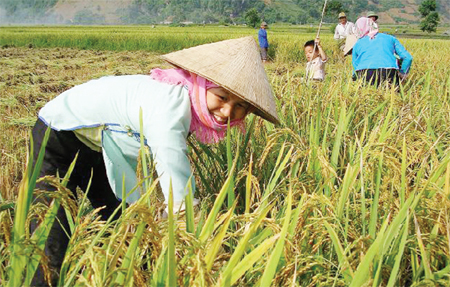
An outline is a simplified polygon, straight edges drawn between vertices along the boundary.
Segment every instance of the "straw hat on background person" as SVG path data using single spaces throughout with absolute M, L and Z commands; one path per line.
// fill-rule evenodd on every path
M 261 61 L 257 45 L 252 36 L 222 41 L 198 46 L 178 51 L 163 55 L 162 58 L 173 65 L 203 77 L 220 86 L 242 99 L 250 103 L 255 109 L 254 113 L 259 116 L 275 124 L 279 123 L 274 96 L 263 65 Z
M 347 17 L 345 13 L 346 12 L 341 12 L 340 14 L 339 12 L 338 19 L 342 18 L 346 18 Z
M 261 27 L 268 27 L 268 25 L 264 20 L 261 24 Z
M 379 17 L 374 11 L 370 11 L 368 12 L 367 13 L 367 18 L 373 17 L 375 18 L 375 22 Z

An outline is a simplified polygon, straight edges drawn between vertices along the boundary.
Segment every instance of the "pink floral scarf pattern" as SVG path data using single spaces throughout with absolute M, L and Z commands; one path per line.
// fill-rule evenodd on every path
M 367 35 L 371 38 L 369 39 L 374 39 L 375 35 L 378 33 L 378 29 L 376 25 L 372 19 L 364 17 L 360 17 L 356 22 L 357 34 L 358 38 L 362 38 Z
M 217 143 L 225 137 L 226 133 L 227 125 L 218 123 L 208 110 L 206 98 L 206 93 L 208 89 L 218 87 L 219 86 L 202 77 L 184 70 L 182 69 L 166 69 L 164 70 L 158 68 L 151 70 L 151 75 L 152 79 L 165 83 L 176 85 L 184 85 L 188 87 L 189 94 L 191 102 L 191 110 L 192 118 L 190 126 L 190 132 L 202 143 Z M 243 119 L 230 121 L 230 127 L 237 126 L 243 131 L 245 123 Z

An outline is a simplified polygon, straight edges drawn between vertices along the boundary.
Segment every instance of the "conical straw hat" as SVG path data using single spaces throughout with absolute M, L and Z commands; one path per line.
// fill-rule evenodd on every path
M 344 52 L 344 56 L 351 54 L 351 52 L 358 39 L 355 34 L 351 34 L 346 37 L 345 46 L 343 52 Z
M 163 59 L 176 66 L 201 76 L 224 88 L 230 92 L 250 103 L 257 109 L 254 113 L 271 122 L 275 123 L 279 122 L 276 110 L 276 106 L 272 90 L 270 85 L 261 60 L 258 47 L 252 36 L 246 37 L 202 45 L 167 54 L 162 56 Z
M 373 11 L 369 11 L 368 13 L 367 11 L 367 18 L 372 17 L 376 17 L 376 19 L 378 19 L 378 15 Z

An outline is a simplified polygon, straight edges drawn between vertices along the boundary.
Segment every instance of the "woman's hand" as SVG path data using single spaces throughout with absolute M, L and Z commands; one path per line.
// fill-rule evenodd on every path
M 408 75 L 400 72 L 398 73 L 399 75 L 399 77 L 401 81 L 404 81 L 406 78 L 407 76 Z

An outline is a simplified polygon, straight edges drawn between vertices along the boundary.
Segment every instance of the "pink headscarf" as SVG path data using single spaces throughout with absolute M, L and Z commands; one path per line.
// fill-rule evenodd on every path
M 360 17 L 356 22 L 357 34 L 358 38 L 362 38 L 367 35 L 371 38 L 369 39 L 374 39 L 375 35 L 378 33 L 378 29 L 373 20 L 369 18 L 364 17 Z
M 156 68 L 151 71 L 151 77 L 155 80 L 165 83 L 176 85 L 187 85 L 191 102 L 191 108 L 192 118 L 190 126 L 190 132 L 194 134 L 199 141 L 203 143 L 216 143 L 223 139 L 226 134 L 227 124 L 222 124 L 218 123 L 208 110 L 206 98 L 207 89 L 219 87 L 219 86 L 200 76 L 181 69 L 166 69 L 164 70 Z M 237 126 L 243 131 L 245 123 L 243 119 L 230 121 L 230 127 Z

